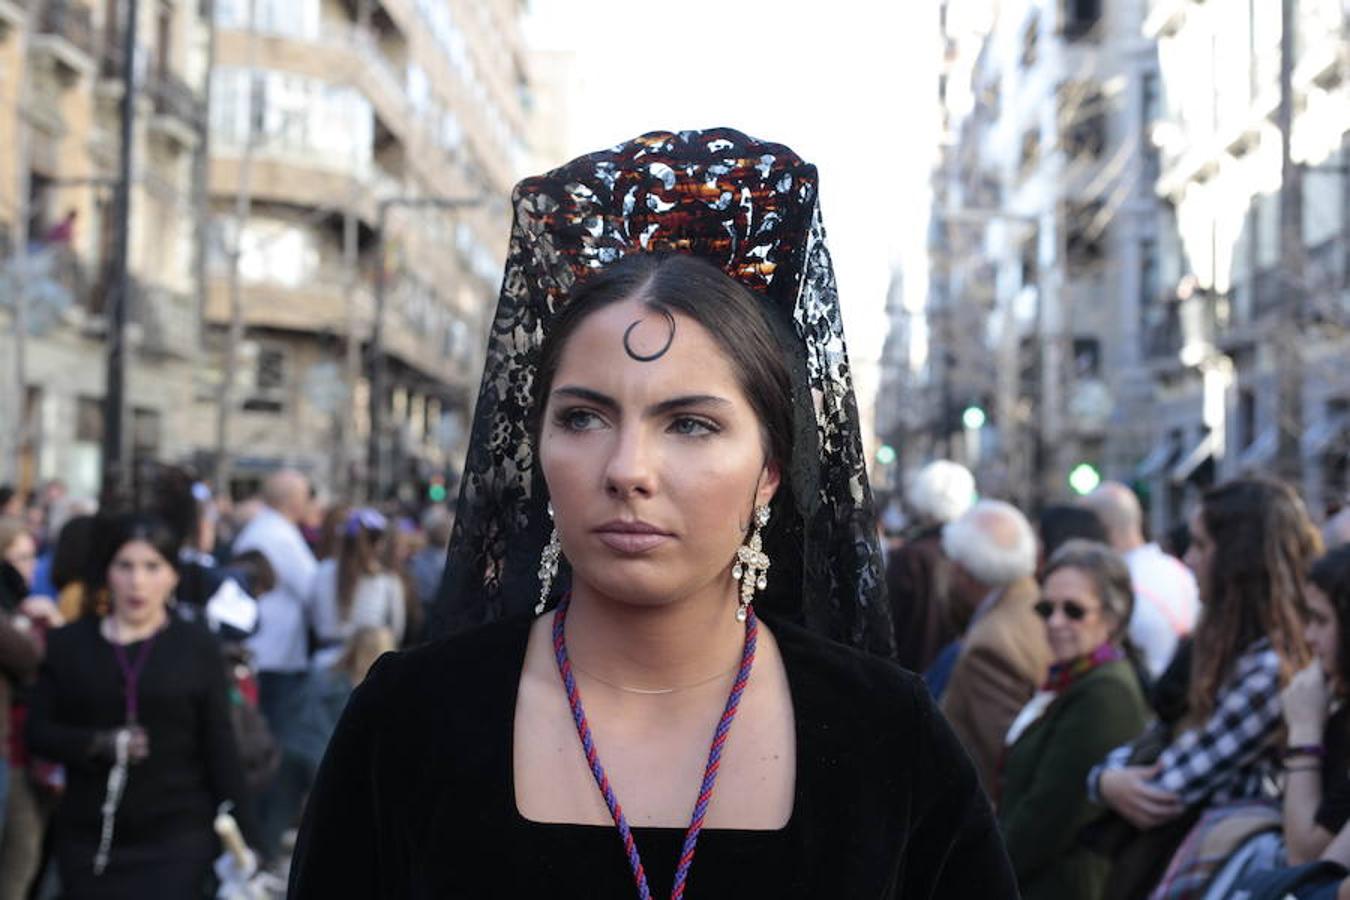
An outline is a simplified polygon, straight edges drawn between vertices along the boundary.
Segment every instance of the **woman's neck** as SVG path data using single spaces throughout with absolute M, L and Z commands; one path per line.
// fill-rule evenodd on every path
M 608 599 L 582 585 L 575 585 L 567 614 L 566 639 L 569 657 L 579 669 L 607 683 L 641 691 L 662 691 L 702 683 L 723 672 L 731 674 L 739 661 L 745 638 L 744 626 L 736 620 L 733 588 L 717 586 L 682 599 L 658 606 L 640 606 Z
M 157 615 L 152 615 L 143 620 L 132 622 L 119 615 L 115 610 L 105 618 L 103 625 L 103 633 L 109 640 L 119 644 L 128 644 L 146 639 L 162 628 L 167 622 L 167 611 L 161 609 Z

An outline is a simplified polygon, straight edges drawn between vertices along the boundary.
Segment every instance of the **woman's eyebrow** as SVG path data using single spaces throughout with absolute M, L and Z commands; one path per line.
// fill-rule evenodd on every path
M 553 390 L 552 395 L 564 396 L 582 400 L 613 410 L 617 410 L 619 405 L 615 399 L 598 391 L 585 387 L 573 385 L 567 385 Z
M 713 394 L 692 394 L 673 397 L 649 406 L 645 412 L 649 416 L 658 416 L 680 409 L 702 406 L 724 407 L 732 405 L 728 399 Z M 578 385 L 566 385 L 552 390 L 553 395 L 579 399 L 616 412 L 620 405 L 617 400 L 599 391 Z
M 679 396 L 665 400 L 648 407 L 648 415 L 661 415 L 679 409 L 700 406 L 708 406 L 723 407 L 731 405 L 729 400 L 715 395 L 705 394 Z

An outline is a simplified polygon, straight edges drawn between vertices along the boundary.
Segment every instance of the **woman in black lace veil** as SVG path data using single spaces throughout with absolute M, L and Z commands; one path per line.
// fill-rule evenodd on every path
M 609 897 L 786 898 L 1014 898 L 1012 872 L 975 771 L 919 679 L 890 662 L 892 631 L 879 594 L 879 560 L 836 291 L 818 208 L 816 170 L 785 147 L 723 130 L 652 133 L 518 185 L 510 251 L 475 420 L 440 607 L 441 640 L 382 658 L 349 701 L 314 784 L 293 860 L 290 897 L 586 898 Z
M 779 612 L 831 638 L 887 656 L 895 654 L 889 612 L 881 594 L 880 559 L 834 275 L 819 209 L 816 169 L 782 145 L 758 142 L 730 129 L 654 134 L 582 158 L 518 185 L 513 197 L 515 213 L 501 295 L 492 329 L 437 614 L 430 633 L 452 633 L 528 609 L 536 602 L 538 561 L 550 529 L 528 426 L 538 348 L 550 322 L 580 279 L 631 252 L 688 252 L 713 262 L 762 297 L 791 364 L 795 413 L 795 463 L 788 479 L 795 508 L 778 511 L 765 543 L 777 569 L 759 608 Z M 566 570 L 553 589 L 558 596 L 566 589 Z

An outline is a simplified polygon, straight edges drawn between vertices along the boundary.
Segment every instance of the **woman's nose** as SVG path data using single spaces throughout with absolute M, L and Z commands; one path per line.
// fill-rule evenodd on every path
M 640 427 L 624 426 L 619 429 L 605 472 L 605 486 L 608 493 L 623 499 L 634 494 L 648 496 L 654 493 L 656 486 L 654 452 L 651 442 Z

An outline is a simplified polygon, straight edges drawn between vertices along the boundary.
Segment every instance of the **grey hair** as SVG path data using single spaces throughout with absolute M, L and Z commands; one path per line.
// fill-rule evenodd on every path
M 945 524 L 955 520 L 969 510 L 975 500 L 975 480 L 970 471 L 963 466 L 947 460 L 936 460 L 926 465 L 911 478 L 907 492 L 908 504 L 916 515 L 938 524 Z
M 1037 540 L 1031 524 L 1017 508 L 1003 501 L 985 499 L 978 502 L 963 515 L 942 528 L 942 548 L 946 556 L 960 566 L 978 582 L 988 587 L 1002 587 L 1032 576 L 1036 570 Z
M 1071 568 L 1083 573 L 1091 580 L 1103 610 L 1114 621 L 1110 638 L 1117 641 L 1127 628 L 1134 608 L 1134 593 L 1129 569 L 1121 556 L 1105 544 L 1081 539 L 1073 539 L 1062 545 L 1047 562 L 1042 578 L 1042 582 L 1059 569 Z

